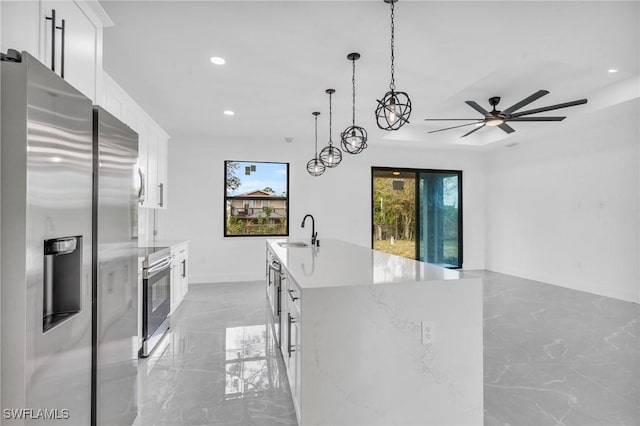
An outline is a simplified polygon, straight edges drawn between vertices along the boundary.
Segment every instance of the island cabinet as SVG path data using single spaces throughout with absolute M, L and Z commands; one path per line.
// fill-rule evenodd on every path
M 283 322 L 286 326 L 281 332 L 281 346 L 282 353 L 287 370 L 287 375 L 296 412 L 300 411 L 300 392 L 301 388 L 300 383 L 300 365 L 302 348 L 300 331 L 302 319 L 301 312 L 301 291 L 295 280 L 285 268 L 282 272 L 282 281 L 281 302 Z
M 324 239 L 321 247 L 293 245 L 288 239 L 269 239 L 266 252 L 281 265 L 281 293 L 280 347 L 299 424 L 308 425 L 362 424 L 371 425 L 483 425 L 482 280 L 463 273 L 383 253 L 337 240 Z

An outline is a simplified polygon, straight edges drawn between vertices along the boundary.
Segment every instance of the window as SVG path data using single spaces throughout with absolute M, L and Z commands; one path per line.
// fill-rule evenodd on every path
M 377 250 L 431 263 L 450 268 L 462 268 L 462 214 L 461 171 L 372 168 L 372 247 Z
M 225 205 L 224 235 L 228 237 L 243 236 L 289 236 L 288 217 L 288 205 L 289 163 L 229 161 L 225 161 Z

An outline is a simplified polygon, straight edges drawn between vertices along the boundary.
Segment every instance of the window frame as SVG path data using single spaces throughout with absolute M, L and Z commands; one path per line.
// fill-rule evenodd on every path
M 290 162 L 264 161 L 239 160 L 224 160 L 223 175 L 223 238 L 247 237 L 251 238 L 278 237 L 289 237 L 290 233 L 289 221 L 290 205 Z M 238 163 L 273 164 L 286 165 L 286 196 L 281 198 L 286 198 L 286 224 L 285 233 L 271 234 L 232 234 L 228 233 L 227 224 L 227 203 L 229 198 L 234 199 L 234 196 L 228 197 L 227 192 L 227 169 L 228 163 Z

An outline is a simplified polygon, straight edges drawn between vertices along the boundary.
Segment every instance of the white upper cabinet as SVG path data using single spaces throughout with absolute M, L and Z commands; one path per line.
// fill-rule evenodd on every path
M 78 3 L 71 1 L 59 1 L 43 0 L 41 4 L 40 14 L 43 29 L 42 34 L 44 42 L 42 51 L 44 55 L 44 63 L 51 68 L 53 60 L 55 61 L 54 71 L 61 76 L 86 96 L 95 101 L 96 95 L 97 54 L 96 47 L 98 40 L 99 27 L 89 19 Z M 51 33 L 53 25 L 52 19 L 55 10 L 55 32 Z M 52 50 L 55 45 L 55 57 L 52 57 Z M 58 28 L 62 28 L 64 20 L 64 33 Z
M 147 171 L 148 181 L 147 206 L 154 208 L 160 208 L 160 188 L 158 184 L 158 169 L 157 165 L 158 159 L 158 136 L 152 127 L 149 131 L 147 142 Z
M 97 104 L 99 101 L 102 67 L 102 28 L 113 24 L 96 0 L 41 0 L 39 1 L 0 1 L 1 13 L 1 36 L 3 53 L 9 48 L 28 52 L 49 67 L 53 67 L 56 73 L 62 76 L 64 70 L 63 78 Z M 53 11 L 55 11 L 55 25 L 53 21 Z M 64 66 L 62 59 L 64 49 Z M 64 19 L 64 35 L 62 28 Z
M 167 177 L 168 173 L 167 169 L 168 163 L 168 139 L 159 133 L 157 141 L 158 145 L 157 156 L 157 183 L 160 191 L 159 196 L 160 198 L 158 204 L 160 208 L 167 208 Z
M 102 106 L 108 111 L 137 132 L 139 137 L 138 160 L 138 166 L 141 172 L 144 191 L 144 199 L 140 207 L 167 209 L 167 193 L 168 185 L 167 174 L 168 142 L 169 136 L 107 73 L 103 73 L 103 81 Z

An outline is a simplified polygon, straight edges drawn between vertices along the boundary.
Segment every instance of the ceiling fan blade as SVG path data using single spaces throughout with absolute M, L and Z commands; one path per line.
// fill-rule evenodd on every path
M 476 121 L 480 120 L 478 118 L 468 119 L 455 119 L 451 118 L 453 119 L 424 119 L 424 121 Z
M 549 111 L 564 108 L 583 104 L 587 104 L 587 99 L 580 99 L 582 100 L 573 101 L 539 108 L 520 112 L 512 114 L 511 115 L 513 118 L 537 113 Z
M 484 116 L 489 115 L 489 112 L 482 107 L 474 101 L 466 101 L 466 103 Z
M 514 129 L 505 123 L 503 123 L 497 126 L 498 127 L 505 132 L 509 134 L 515 132 L 515 129 Z
M 481 125 L 483 126 L 479 126 L 463 135 L 460 138 L 465 137 L 475 132 L 484 127 L 485 127 L 485 124 Z
M 482 122 L 483 121 L 479 121 L 474 123 L 469 123 L 461 125 L 445 128 L 432 131 L 427 132 L 429 133 L 434 133 L 447 130 L 463 127 L 471 125 L 477 125 L 477 124 Z
M 531 103 L 545 95 L 549 93 L 547 90 L 539 90 L 539 91 L 520 101 L 508 108 L 502 111 L 505 114 L 509 114 L 516 111 L 525 106 Z
M 553 117 L 516 117 L 508 119 L 508 121 L 529 122 L 555 121 L 561 121 L 565 119 L 566 117 L 555 116 Z

